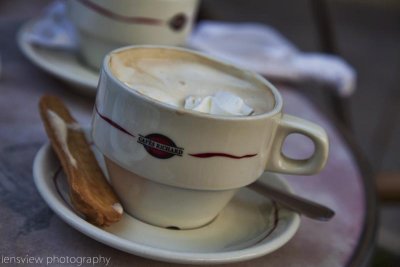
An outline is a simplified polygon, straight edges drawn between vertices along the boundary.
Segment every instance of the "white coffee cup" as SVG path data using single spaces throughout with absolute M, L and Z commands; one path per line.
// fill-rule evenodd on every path
M 78 36 L 80 53 L 84 61 L 90 66 L 94 68 L 99 69 L 105 55 L 112 50 L 123 46 L 137 44 L 135 45 L 145 44 L 181 46 L 186 44 L 186 40 L 191 30 L 196 13 L 198 4 L 198 0 L 120 0 L 116 1 L 104 0 L 67 0 L 68 9 L 68 13 L 73 23 L 76 27 Z
M 316 173 L 322 169 L 326 162 L 329 148 L 327 135 L 320 126 L 302 119 L 282 113 L 282 99 L 277 89 L 260 75 L 245 71 L 206 55 L 181 48 L 154 46 L 132 46 L 116 50 L 105 57 L 99 83 L 95 109 L 92 122 L 92 135 L 94 143 L 104 155 L 112 184 L 120 197 L 126 211 L 137 218 L 154 225 L 184 229 L 199 227 L 210 222 L 229 201 L 237 190 L 257 180 L 264 171 L 304 175 Z M 201 62 L 226 73 L 239 76 L 267 91 L 270 95 L 271 111 L 251 116 L 222 116 L 206 114 L 180 108 L 155 100 L 132 89 L 115 77 L 110 68 L 110 57 L 116 53 L 131 55 L 135 58 L 146 57 L 154 53 L 162 54 L 167 59 L 181 58 Z M 301 134 L 311 139 L 314 144 L 314 153 L 307 159 L 298 160 L 289 158 L 282 153 L 282 148 L 285 138 L 292 133 Z

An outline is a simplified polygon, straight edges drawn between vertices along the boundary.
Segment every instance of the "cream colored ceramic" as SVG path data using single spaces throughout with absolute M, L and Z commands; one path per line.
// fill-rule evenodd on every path
M 140 44 L 183 45 L 186 43 L 186 39 L 192 28 L 194 18 L 197 10 L 198 0 L 120 0 L 116 1 L 102 0 L 75 0 L 71 1 L 67 1 L 68 11 L 71 21 L 75 24 L 80 42 L 80 51 L 83 58 L 89 66 L 99 69 L 103 58 L 110 51 L 125 45 Z
M 125 51 L 139 55 L 162 51 L 166 57 L 188 57 L 192 60 L 201 59 L 231 74 L 241 75 L 270 93 L 273 108 L 268 113 L 245 117 L 229 117 L 210 115 L 177 108 L 142 95 L 126 86 L 111 74 L 108 63 L 110 56 L 105 58 L 99 84 L 95 110 L 92 122 L 92 134 L 94 143 L 110 162 L 109 169 L 111 180 L 128 212 L 147 222 L 162 226 L 171 226 L 181 228 L 199 227 L 216 216 L 237 190 L 255 181 L 265 170 L 269 171 L 293 174 L 312 174 L 318 172 L 326 163 L 328 152 L 328 141 L 325 131 L 317 125 L 299 118 L 283 114 L 281 96 L 275 87 L 259 75 L 244 71 L 225 63 L 199 53 L 180 48 L 145 46 L 121 48 L 112 53 L 121 53 Z M 292 133 L 299 133 L 311 139 L 316 149 L 309 159 L 297 160 L 286 157 L 282 152 L 282 146 L 286 137 Z
M 134 215 L 138 219 L 164 227 L 184 229 L 185 228 L 193 228 L 205 225 L 214 219 L 219 212 L 223 209 L 236 192 L 238 190 L 202 190 L 183 188 L 179 188 L 165 184 L 152 181 L 127 170 L 110 160 L 105 158 L 106 165 L 108 170 L 112 175 L 111 183 L 121 199 L 124 207 L 129 213 Z
M 99 228 L 85 221 L 71 206 L 65 176 L 56 157 L 48 143 L 40 149 L 35 158 L 33 168 L 34 182 L 39 192 L 45 201 L 56 214 L 68 224 L 82 233 L 94 239 L 107 245 L 126 252 L 151 259 L 172 262 L 191 264 L 210 264 L 229 263 L 248 260 L 273 252 L 288 242 L 294 235 L 299 227 L 300 218 L 298 214 L 274 205 L 270 200 L 246 188 L 242 188 L 222 211 L 214 221 L 202 228 L 181 231 L 157 227 L 144 223 L 125 213 L 121 221 L 109 227 Z M 287 183 L 280 176 L 265 173 L 260 179 L 267 184 L 280 188 L 286 191 L 291 191 Z M 104 167 L 100 153 L 95 150 L 95 154 L 98 158 L 102 167 Z

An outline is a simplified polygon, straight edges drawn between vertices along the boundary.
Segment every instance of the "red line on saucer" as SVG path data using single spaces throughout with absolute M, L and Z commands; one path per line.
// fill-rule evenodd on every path
M 135 137 L 136 136 L 132 134 L 125 129 L 121 126 L 109 118 L 103 115 L 98 111 L 97 106 L 96 104 L 95 106 L 95 110 L 98 115 L 105 121 L 115 128 L 133 137 Z
M 261 240 L 256 243 L 257 244 L 261 243 L 262 242 L 270 236 L 277 228 L 279 221 L 279 208 L 276 202 L 275 201 L 271 201 L 273 206 L 274 211 L 273 212 L 273 225 L 272 227 Z
M 229 154 L 223 153 L 213 153 L 209 152 L 211 153 L 206 153 L 188 154 L 191 156 L 201 158 L 219 157 L 225 157 L 235 159 L 250 158 L 255 156 L 258 154 L 250 154 L 241 156 L 237 156 Z
M 71 201 L 68 201 L 65 196 L 61 191 L 59 182 L 58 181 L 60 178 L 62 172 L 63 174 L 63 170 L 61 165 L 60 165 L 54 174 L 53 178 L 53 182 L 55 187 L 58 194 L 67 206 L 69 206 L 71 210 L 73 210 L 76 214 L 77 215 L 83 219 L 84 219 L 84 217 L 71 203 Z
M 53 178 L 53 182 L 55 186 L 56 190 L 58 194 L 65 203 L 81 217 L 82 217 L 76 209 L 71 205 L 70 201 L 67 201 L 64 195 L 63 193 L 62 195 L 61 189 L 58 187 L 60 186 L 58 182 L 59 177 L 60 177 L 63 170 L 61 165 L 60 165 L 54 174 Z
M 57 181 L 58 177 L 60 174 L 62 170 L 61 164 L 55 172 L 53 176 L 53 179 L 57 193 L 62 197 L 65 202 L 66 202 L 62 194 L 61 195 L 61 190 L 59 189 Z
M 164 21 L 159 19 L 152 18 L 146 17 L 130 17 L 117 14 L 89 0 L 78 0 L 80 3 L 102 15 L 110 18 L 116 20 L 128 23 L 154 25 L 160 25 L 164 24 Z

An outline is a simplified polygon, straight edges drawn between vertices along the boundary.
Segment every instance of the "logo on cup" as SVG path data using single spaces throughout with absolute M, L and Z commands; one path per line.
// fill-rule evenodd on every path
M 184 149 L 176 146 L 176 144 L 169 138 L 165 136 L 160 134 L 155 133 L 144 136 L 140 134 L 137 142 L 143 145 L 146 150 L 151 156 L 162 159 L 166 159 L 170 158 L 174 156 L 182 156 Z

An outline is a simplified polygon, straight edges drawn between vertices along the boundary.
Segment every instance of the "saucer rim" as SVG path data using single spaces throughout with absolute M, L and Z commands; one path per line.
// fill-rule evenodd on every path
M 59 67 L 63 65 L 57 65 L 57 67 L 46 59 L 46 58 L 41 56 L 41 54 L 37 52 L 37 48 L 32 44 L 26 41 L 26 36 L 30 28 L 41 18 L 34 18 L 29 20 L 24 23 L 20 27 L 17 32 L 16 38 L 17 44 L 21 51 L 28 60 L 42 70 L 51 75 L 71 85 L 79 86 L 79 88 L 74 88 L 82 93 L 91 95 L 96 94 L 97 90 L 98 79 L 100 74 L 82 64 L 77 61 L 71 61 L 77 64 L 71 64 L 71 66 L 83 68 L 91 72 L 95 75 L 97 75 L 97 79 L 89 79 L 84 76 L 73 75 L 69 75 L 68 72 Z M 45 51 L 49 48 L 43 47 L 39 48 Z M 56 52 L 55 48 L 52 52 Z
M 53 190 L 46 179 L 46 175 L 43 175 L 44 171 L 50 169 L 46 166 L 50 164 L 46 157 L 48 157 L 51 150 L 50 144 L 46 143 L 40 148 L 35 157 L 33 164 L 33 171 L 34 181 L 37 189 L 48 206 L 65 222 L 80 232 L 90 237 L 99 242 L 122 251 L 139 256 L 150 259 L 174 263 L 199 264 L 215 264 L 239 262 L 263 256 L 276 250 L 288 242 L 296 233 L 300 225 L 300 215 L 294 212 L 287 229 L 276 238 L 264 244 L 262 242 L 254 244 L 242 249 L 227 251 L 207 253 L 186 252 L 174 251 L 149 246 L 144 244 L 136 243 L 133 241 L 124 239 L 91 224 L 80 217 L 63 203 L 60 196 L 55 195 Z M 274 174 L 285 186 L 290 192 L 291 189 L 287 182 L 278 175 Z

